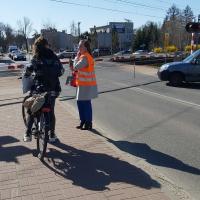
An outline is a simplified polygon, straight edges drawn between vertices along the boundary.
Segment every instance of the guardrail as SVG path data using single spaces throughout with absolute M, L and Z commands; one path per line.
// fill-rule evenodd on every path
M 111 58 L 111 61 L 116 62 L 124 62 L 133 63 L 137 65 L 154 64 L 160 64 L 169 62 L 180 61 L 184 59 L 186 57 L 149 57 L 143 58 L 145 57 L 139 58 L 126 58 L 128 57 L 124 58 L 118 59 Z

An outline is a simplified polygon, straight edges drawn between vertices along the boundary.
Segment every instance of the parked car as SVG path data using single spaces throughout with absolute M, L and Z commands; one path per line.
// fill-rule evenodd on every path
M 8 55 L 11 59 L 12 53 L 14 51 L 18 51 L 18 47 L 16 46 L 9 46 L 8 49 Z
M 26 61 L 26 54 L 24 52 L 20 51 L 15 51 L 12 55 L 12 59 L 15 61 L 19 60 Z
M 75 58 L 75 57 L 77 53 L 73 51 L 64 51 L 59 53 L 58 52 L 57 56 L 59 59 L 70 58 Z
M 160 67 L 158 71 L 158 76 L 160 80 L 165 81 L 169 81 L 170 84 L 174 86 L 177 86 L 184 82 L 200 82 L 200 50 L 198 50 L 180 62 L 174 62 L 165 64 Z
M 139 50 L 135 51 L 133 54 L 132 52 L 131 58 L 135 59 L 146 58 L 150 57 L 150 54 L 149 56 L 148 51 L 144 50 Z
M 11 59 L 13 59 L 14 54 L 17 52 L 18 52 L 18 50 L 14 50 L 12 51 L 8 54 Z
M 110 55 L 111 53 L 110 49 L 108 48 L 101 48 L 97 49 L 94 49 L 92 52 L 92 53 L 94 57 L 103 56 Z
M 112 58 L 113 61 L 123 61 L 121 62 L 126 61 L 130 61 L 130 57 L 132 52 L 130 51 L 132 50 L 122 50 L 124 51 L 120 51 L 114 54 L 114 56 Z

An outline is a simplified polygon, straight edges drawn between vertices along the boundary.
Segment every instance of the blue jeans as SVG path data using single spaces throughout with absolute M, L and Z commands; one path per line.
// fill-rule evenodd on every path
M 77 101 L 77 104 L 79 113 L 80 121 L 83 122 L 92 122 L 92 107 L 91 100 L 87 100 L 85 101 Z

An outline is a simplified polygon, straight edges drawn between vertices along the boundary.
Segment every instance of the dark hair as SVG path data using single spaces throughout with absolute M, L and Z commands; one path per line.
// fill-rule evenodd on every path
M 91 56 L 93 56 L 91 50 L 90 44 L 89 40 L 82 40 L 84 45 L 86 48 L 88 52 Z
M 47 50 L 46 45 L 48 45 L 48 41 L 43 37 L 41 36 L 35 40 L 33 49 L 34 51 L 34 56 L 38 57 L 38 58 L 42 57 L 42 56 L 46 51 Z

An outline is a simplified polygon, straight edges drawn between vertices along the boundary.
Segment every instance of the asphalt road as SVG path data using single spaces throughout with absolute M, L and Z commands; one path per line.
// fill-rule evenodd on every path
M 144 73 L 138 73 L 136 67 L 135 79 L 134 77 L 133 68 L 128 68 L 122 64 L 111 63 L 107 62 L 102 62 L 96 65 L 96 69 L 99 91 L 100 93 L 99 98 L 93 101 L 95 125 L 104 130 L 112 143 L 122 150 L 145 160 L 156 168 L 177 185 L 187 191 L 196 199 L 200 200 L 200 122 L 200 92 L 199 94 L 200 84 L 187 84 L 180 88 L 171 87 L 158 80 L 157 76 L 153 74 L 149 75 L 144 70 Z M 61 99 L 65 101 L 75 109 L 77 104 L 73 98 L 75 94 L 75 89 L 64 85 Z M 62 85 L 65 81 L 65 75 L 62 79 Z

